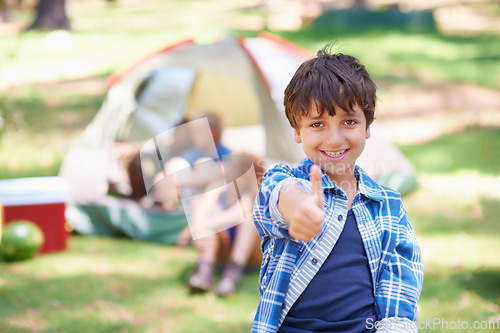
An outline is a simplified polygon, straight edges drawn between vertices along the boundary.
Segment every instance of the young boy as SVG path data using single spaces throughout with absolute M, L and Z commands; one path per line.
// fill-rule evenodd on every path
M 295 142 L 300 143 L 307 157 L 295 168 L 282 164 L 277 165 L 266 173 L 254 206 L 254 220 L 260 236 L 263 255 L 260 277 L 260 300 L 253 326 L 253 332 L 412 332 L 417 331 L 417 305 L 423 281 L 423 271 L 420 252 L 414 231 L 407 217 L 399 193 L 377 184 L 355 163 L 370 136 L 370 125 L 374 119 L 376 87 L 364 67 L 353 57 L 341 54 L 330 54 L 326 46 L 316 57 L 303 63 L 296 72 L 286 89 L 284 100 L 286 115 L 294 131 Z

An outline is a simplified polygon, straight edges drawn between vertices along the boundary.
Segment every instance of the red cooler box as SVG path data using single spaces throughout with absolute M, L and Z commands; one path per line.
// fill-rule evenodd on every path
M 66 224 L 65 213 L 66 202 L 70 199 L 70 187 L 67 181 L 60 177 L 33 177 L 31 178 L 24 178 L 0 180 L 0 202 L 2 203 L 4 212 L 4 224 L 21 219 L 27 219 L 32 221 L 38 225 L 44 233 L 45 241 L 40 252 L 50 252 L 63 250 L 67 248 L 69 234 L 69 229 Z

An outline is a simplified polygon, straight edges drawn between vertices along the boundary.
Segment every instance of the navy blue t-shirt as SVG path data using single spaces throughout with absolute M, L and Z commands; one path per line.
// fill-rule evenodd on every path
M 318 272 L 288 312 L 280 329 L 280 333 L 292 332 L 297 333 L 304 332 L 351 332 L 356 333 L 373 331 L 367 329 L 377 318 L 375 309 L 371 275 L 366 254 L 354 215 L 350 209 L 342 232 L 335 246 Z

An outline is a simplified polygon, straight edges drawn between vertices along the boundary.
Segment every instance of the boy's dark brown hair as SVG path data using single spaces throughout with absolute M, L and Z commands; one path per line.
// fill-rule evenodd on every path
M 325 111 L 331 116 L 336 115 L 334 104 L 351 114 L 355 104 L 359 106 L 365 114 L 367 127 L 373 122 L 376 102 L 376 86 L 363 65 L 354 57 L 339 53 L 335 54 L 329 53 L 330 43 L 317 53 L 317 57 L 306 61 L 300 65 L 285 90 L 284 103 L 286 116 L 294 129 L 298 130 L 300 118 L 308 115 L 313 102 L 321 116 Z

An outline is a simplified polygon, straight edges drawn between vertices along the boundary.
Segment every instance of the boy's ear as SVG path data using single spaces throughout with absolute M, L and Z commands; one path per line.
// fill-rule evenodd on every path
M 365 135 L 366 139 L 369 139 L 371 136 L 370 126 L 368 126 L 366 130 Z
M 297 143 L 301 143 L 301 138 L 300 131 L 296 129 L 294 129 L 294 141 Z

